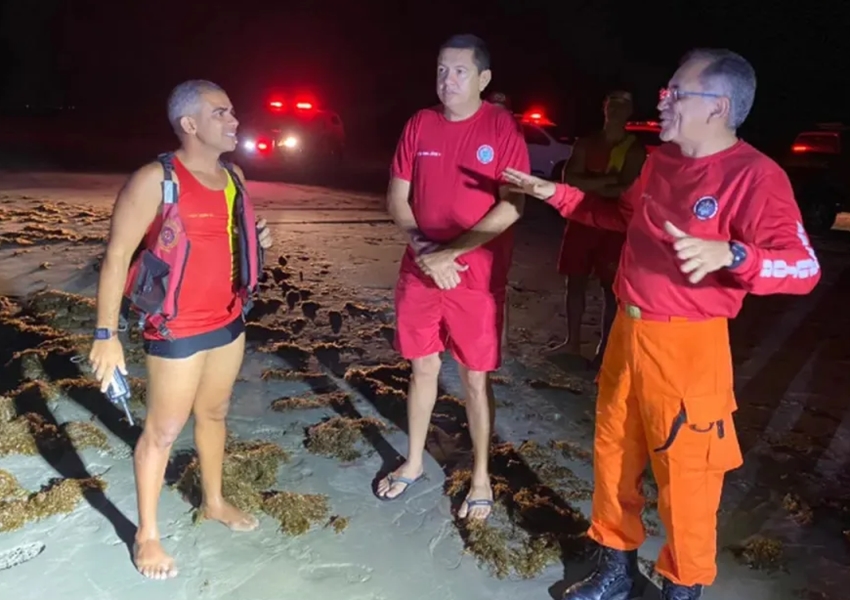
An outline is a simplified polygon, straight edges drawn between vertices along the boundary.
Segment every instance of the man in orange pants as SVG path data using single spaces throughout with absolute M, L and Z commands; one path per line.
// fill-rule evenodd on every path
M 732 415 L 736 409 L 727 321 L 738 314 L 745 294 L 808 294 L 820 279 L 820 267 L 804 230 L 788 177 L 777 164 L 735 135 L 751 109 L 756 86 L 754 69 L 743 57 L 726 50 L 695 50 L 685 58 L 659 100 L 664 145 L 649 156 L 638 180 L 616 203 L 602 201 L 566 184 L 555 184 L 508 168 L 503 177 L 526 193 L 547 201 L 567 218 L 627 234 L 615 285 L 620 306 L 600 372 L 594 447 L 594 494 L 589 537 L 602 546 L 597 570 L 566 591 L 565 600 L 628 600 L 641 597 L 636 551 L 646 537 L 640 514 L 644 504 L 640 481 L 649 460 L 659 487 L 659 512 L 668 537 L 655 566 L 663 579 L 663 600 L 697 600 L 716 577 L 716 523 L 724 475 L 743 464 Z

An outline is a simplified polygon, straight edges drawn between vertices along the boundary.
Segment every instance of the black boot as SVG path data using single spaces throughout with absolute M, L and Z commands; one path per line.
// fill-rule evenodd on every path
M 598 566 L 588 577 L 567 589 L 563 596 L 563 600 L 633 600 L 643 597 L 643 581 L 638 568 L 636 551 L 625 552 L 604 547 L 600 547 Z
M 698 600 L 702 597 L 703 585 L 686 586 L 675 584 L 664 578 L 661 596 L 663 600 Z

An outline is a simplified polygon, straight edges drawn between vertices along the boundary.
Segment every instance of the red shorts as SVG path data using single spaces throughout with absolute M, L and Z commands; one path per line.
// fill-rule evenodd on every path
M 396 287 L 395 294 L 396 328 L 395 341 L 396 348 L 404 358 L 410 360 L 449 350 L 457 361 L 469 369 L 475 371 L 489 372 L 499 368 L 501 360 L 501 347 L 505 300 L 503 294 L 495 294 L 488 290 L 477 290 L 459 287 L 452 290 L 441 290 L 432 283 L 423 281 L 414 274 L 401 273 Z
M 570 222 L 566 225 L 558 262 L 558 272 L 563 275 L 570 276 L 588 276 L 595 275 L 604 283 L 613 283 L 625 240 L 625 233 L 600 229 L 577 222 Z

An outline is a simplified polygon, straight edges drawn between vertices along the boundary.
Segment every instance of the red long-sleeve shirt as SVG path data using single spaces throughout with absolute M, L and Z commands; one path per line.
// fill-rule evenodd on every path
M 656 314 L 694 318 L 736 317 L 747 293 L 762 295 L 780 293 L 801 295 L 809 293 L 820 279 L 820 266 L 803 227 L 801 216 L 787 175 L 775 162 L 745 142 L 740 141 L 726 150 L 708 157 L 694 158 L 683 156 L 675 144 L 665 144 L 648 158 L 640 177 L 618 201 L 589 196 L 572 186 L 557 184 L 555 195 L 547 201 L 565 217 L 601 228 L 627 232 L 627 239 L 620 260 L 615 289 L 619 300 Z M 724 269 L 708 275 L 697 284 L 691 284 L 680 270 L 681 263 L 673 247 L 674 239 L 663 229 L 666 220 L 696 238 L 740 242 L 747 250 L 747 259 L 734 270 Z

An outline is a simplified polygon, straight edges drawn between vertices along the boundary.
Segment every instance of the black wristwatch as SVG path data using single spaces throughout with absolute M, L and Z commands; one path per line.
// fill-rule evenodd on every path
M 733 241 L 729 243 L 730 252 L 731 250 L 733 257 L 732 263 L 727 268 L 731 270 L 737 269 L 746 259 L 748 255 L 746 247 L 738 242 Z
M 107 340 L 112 338 L 117 332 L 107 328 L 96 328 L 94 331 L 94 340 Z

